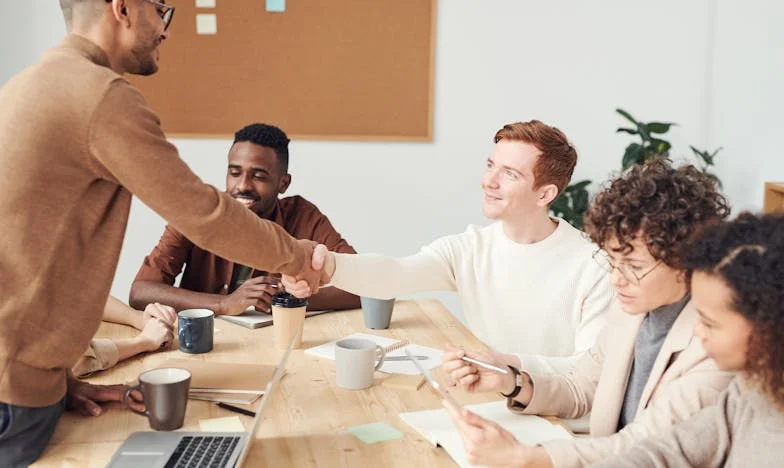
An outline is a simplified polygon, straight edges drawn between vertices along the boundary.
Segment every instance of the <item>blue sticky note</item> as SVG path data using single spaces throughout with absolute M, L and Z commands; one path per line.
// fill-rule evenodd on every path
M 266 0 L 266 11 L 271 12 L 285 12 L 286 8 L 286 0 Z
M 366 444 L 372 444 L 384 441 L 401 439 L 403 438 L 403 434 L 388 424 L 384 423 L 373 423 L 349 428 L 350 433 Z

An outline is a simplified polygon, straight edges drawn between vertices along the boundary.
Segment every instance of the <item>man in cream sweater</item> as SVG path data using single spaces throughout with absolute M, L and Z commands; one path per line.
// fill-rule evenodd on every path
M 323 280 L 334 286 L 359 295 L 384 298 L 428 290 L 456 291 L 460 296 L 468 328 L 493 350 L 504 355 L 501 360 L 543 373 L 563 372 L 569 369 L 580 354 L 592 345 L 605 322 L 603 315 L 608 308 L 613 294 L 608 275 L 592 257 L 597 248 L 582 233 L 564 221 L 549 217 L 549 205 L 569 183 L 577 158 L 576 151 L 561 131 L 537 120 L 507 124 L 494 135 L 495 146 L 487 161 L 487 168 L 482 180 L 484 216 L 497 221 L 486 227 L 470 226 L 464 233 L 440 238 L 416 254 L 401 259 L 375 255 L 343 255 L 329 253 L 317 247 L 313 266 L 324 266 Z M 308 287 L 284 275 L 286 288 L 298 295 L 309 295 Z

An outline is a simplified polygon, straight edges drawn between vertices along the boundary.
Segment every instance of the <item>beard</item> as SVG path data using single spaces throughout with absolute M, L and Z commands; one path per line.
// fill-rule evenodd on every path
M 129 70 L 130 73 L 138 75 L 147 76 L 151 75 L 157 72 L 159 67 L 157 62 L 156 51 L 162 40 L 155 27 L 146 21 L 140 21 L 139 28 L 140 32 L 135 43 L 131 49 L 132 56 L 135 62 L 132 70 Z
M 152 45 L 146 45 L 140 41 L 130 50 L 136 63 L 134 69 L 128 71 L 131 73 L 137 75 L 148 76 L 157 72 L 159 68 L 157 61 L 154 55 L 157 48 L 157 41 L 152 41 Z

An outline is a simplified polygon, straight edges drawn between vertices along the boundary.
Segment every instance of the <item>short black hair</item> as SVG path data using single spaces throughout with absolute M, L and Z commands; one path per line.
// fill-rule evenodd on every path
M 685 260 L 686 267 L 697 271 L 719 276 L 733 291 L 733 307 L 751 323 L 752 329 L 744 373 L 760 384 L 763 391 L 775 401 L 779 408 L 784 409 L 784 214 L 753 215 L 749 213 L 743 213 L 735 220 L 706 228 L 686 251 Z
M 290 141 L 286 134 L 279 128 L 275 126 L 261 123 L 254 123 L 244 127 L 235 133 L 233 144 L 247 141 L 255 144 L 273 149 L 278 157 L 278 161 L 280 166 L 281 174 L 286 174 L 288 171 L 288 166 L 289 158 L 288 145 Z

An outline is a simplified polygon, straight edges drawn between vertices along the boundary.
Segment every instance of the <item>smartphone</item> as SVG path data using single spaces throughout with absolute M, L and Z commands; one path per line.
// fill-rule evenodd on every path
M 441 386 L 421 364 L 415 358 L 408 349 L 403 349 L 406 355 L 416 368 L 424 377 L 428 384 L 440 394 L 447 401 L 458 410 L 463 407 L 447 392 Z

